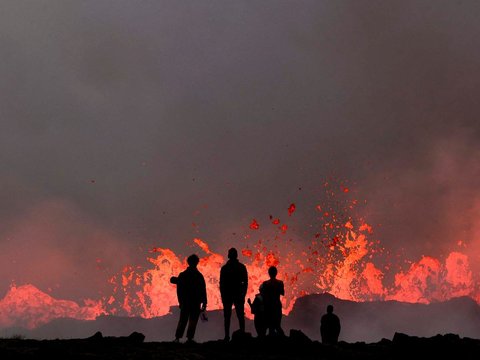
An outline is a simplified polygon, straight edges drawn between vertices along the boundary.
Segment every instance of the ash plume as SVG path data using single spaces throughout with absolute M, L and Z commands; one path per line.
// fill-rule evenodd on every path
M 443 258 L 456 249 L 468 254 L 473 267 L 478 272 L 479 158 L 478 92 L 480 83 L 478 1 L 371 1 L 367 4 L 353 1 L 239 2 L 155 1 L 138 4 L 130 1 L 37 2 L 25 1 L 0 3 L 0 44 L 3 50 L 0 71 L 0 289 L 4 294 L 12 282 L 33 283 L 56 296 L 73 300 L 98 296 L 104 291 L 102 282 L 125 265 L 145 262 L 145 251 L 155 246 L 167 247 L 185 256 L 192 250 L 186 244 L 199 235 L 219 252 L 245 241 L 239 234 L 245 233 L 252 218 L 265 219 L 272 213 L 281 213 L 292 202 L 297 203 L 297 217 L 314 207 L 318 191 L 330 176 L 348 180 L 360 198 L 366 201 L 361 213 L 375 228 L 375 236 L 400 265 L 418 261 L 423 255 Z M 306 228 L 311 221 L 307 216 L 296 228 Z M 299 231 L 300 242 L 309 239 Z

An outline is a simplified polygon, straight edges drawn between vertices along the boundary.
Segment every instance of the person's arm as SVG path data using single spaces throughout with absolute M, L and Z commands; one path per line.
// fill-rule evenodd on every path
M 207 298 L 206 285 L 205 280 L 202 274 L 201 278 L 202 282 L 202 310 L 205 310 L 207 306 Z
M 254 310 L 254 306 L 250 298 L 249 299 L 248 297 L 247 302 L 250 307 L 251 313 L 254 314 L 255 314 Z
M 223 298 L 223 296 L 225 288 L 225 283 L 226 279 L 225 278 L 225 271 L 223 266 L 220 271 L 220 282 L 219 280 L 220 286 L 220 293 Z
M 177 298 L 179 303 L 179 307 L 182 308 L 185 298 L 185 291 L 183 281 L 183 274 L 181 273 L 176 280 L 177 288 Z
M 280 290 L 280 295 L 284 295 L 283 296 L 285 295 L 284 282 L 282 281 L 280 281 L 281 285 Z
M 243 265 L 242 268 L 242 295 L 245 297 L 248 289 L 248 273 L 245 265 Z

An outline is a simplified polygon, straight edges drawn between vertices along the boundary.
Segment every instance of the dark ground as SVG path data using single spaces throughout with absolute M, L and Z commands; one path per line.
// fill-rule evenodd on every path
M 290 336 L 283 338 L 268 338 L 261 341 L 256 338 L 234 338 L 229 344 L 219 340 L 193 344 L 166 342 L 144 342 L 144 334 L 134 333 L 127 337 L 103 337 L 100 332 L 89 338 L 84 339 L 52 340 L 0 339 L 0 359 L 97 359 L 192 359 L 196 360 L 209 359 L 404 359 L 415 358 L 430 359 L 434 358 L 461 359 L 478 359 L 480 355 L 480 340 L 460 337 L 454 334 L 439 335 L 428 338 L 415 337 L 396 333 L 392 340 L 384 339 L 376 343 L 357 342 L 353 343 L 342 342 L 334 346 L 324 345 L 317 341 L 312 341 L 301 332 L 291 329 Z
M 466 297 L 457 298 L 442 302 L 428 304 L 406 303 L 391 301 L 356 302 L 338 299 L 328 293 L 307 295 L 298 299 L 289 315 L 282 318 L 282 327 L 288 334 L 291 329 L 299 329 L 313 340 L 320 340 L 320 320 L 329 304 L 334 305 L 334 311 L 340 318 L 342 327 L 339 340 L 349 343 L 365 342 L 376 343 L 384 338 L 392 340 L 396 332 L 428 338 L 440 334 L 457 334 L 463 338 L 480 339 L 480 307 L 473 299 Z M 21 337 L 27 339 L 51 340 L 56 339 L 84 339 L 99 331 L 105 336 L 124 337 L 134 332 L 139 332 L 145 335 L 145 342 L 167 342 L 173 339 L 179 316 L 179 307 L 172 307 L 170 313 L 166 315 L 147 319 L 138 317 L 118 316 L 100 316 L 94 320 L 82 320 L 67 318 L 58 318 L 36 328 L 28 329 L 18 324 L 14 327 L 0 329 L 0 338 Z M 203 343 L 223 338 L 223 310 L 213 310 L 208 312 L 209 321 L 199 322 L 195 336 L 196 340 Z M 246 319 L 246 330 L 256 335 L 253 323 L 250 319 Z M 232 331 L 239 327 L 234 315 L 232 322 Z

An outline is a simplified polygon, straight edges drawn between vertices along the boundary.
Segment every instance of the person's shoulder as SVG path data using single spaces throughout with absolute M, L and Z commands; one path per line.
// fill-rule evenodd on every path
M 228 260 L 223 264 L 221 268 L 225 268 L 225 269 L 230 267 L 232 266 L 232 262 L 230 259 Z
M 191 276 L 196 279 L 199 279 L 204 280 L 204 277 L 202 273 L 197 269 L 194 269 L 196 270 L 192 272 Z
M 228 270 L 231 266 L 229 262 L 228 261 L 223 265 L 221 266 L 220 271 L 223 272 L 228 272 Z
M 187 275 L 188 269 L 187 267 L 186 269 L 180 272 L 178 276 L 181 277 L 179 276 L 184 276 L 186 273 Z

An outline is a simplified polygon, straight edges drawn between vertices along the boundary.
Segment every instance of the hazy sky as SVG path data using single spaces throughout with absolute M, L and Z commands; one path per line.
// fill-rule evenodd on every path
M 262 221 L 270 215 L 285 216 L 288 205 L 296 202 L 298 227 L 307 223 L 327 177 L 349 181 L 353 195 L 367 202 L 359 214 L 375 227 L 375 236 L 385 247 L 416 261 L 422 255 L 441 256 L 453 250 L 460 239 L 465 242 L 472 261 L 478 263 L 480 251 L 480 121 L 480 1 L 468 1 L 175 1 L 33 1 L 3 0 L 0 9 L 0 295 L 11 282 L 32 283 L 60 297 L 80 298 L 95 295 L 108 273 L 144 259 L 152 246 L 169 247 L 186 256 L 192 251 L 188 244 L 196 235 L 209 243 L 215 251 L 223 252 L 230 246 L 243 244 L 238 234 L 247 232 L 252 217 Z

